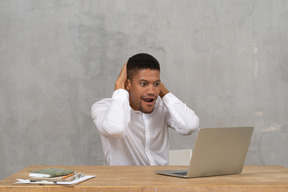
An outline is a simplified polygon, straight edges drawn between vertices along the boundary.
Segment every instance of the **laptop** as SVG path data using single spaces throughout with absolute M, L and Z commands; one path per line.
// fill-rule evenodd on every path
M 191 158 L 190 163 L 188 170 L 164 170 L 154 171 L 158 174 L 186 178 L 190 178 L 212 176 L 224 175 L 233 174 L 239 174 L 242 172 L 253 131 L 254 127 L 228 127 L 226 128 L 200 128 L 198 134 Z

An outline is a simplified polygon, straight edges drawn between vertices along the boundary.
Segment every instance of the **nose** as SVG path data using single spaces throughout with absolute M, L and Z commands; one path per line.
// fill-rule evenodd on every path
M 149 84 L 151 85 L 147 86 L 147 94 L 153 96 L 155 96 L 157 92 L 155 86 L 153 84 Z

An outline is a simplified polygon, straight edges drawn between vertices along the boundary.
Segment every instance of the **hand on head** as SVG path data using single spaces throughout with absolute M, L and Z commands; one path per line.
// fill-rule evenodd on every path
M 127 63 L 125 63 L 125 64 L 122 68 L 119 75 L 117 81 L 116 79 L 114 90 L 121 89 L 126 89 L 127 79 Z
M 164 97 L 168 92 L 169 94 L 169 92 L 162 82 L 160 84 L 160 93 L 159 94 L 161 98 Z

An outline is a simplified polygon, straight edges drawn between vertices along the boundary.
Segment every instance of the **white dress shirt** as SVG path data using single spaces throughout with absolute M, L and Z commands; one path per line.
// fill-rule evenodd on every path
M 139 111 L 135 111 L 130 107 L 129 100 L 129 93 L 123 89 L 118 89 L 113 92 L 112 98 L 107 98 L 95 103 L 92 107 L 91 112 L 94 123 L 101 135 L 102 146 L 106 162 L 109 165 L 168 165 L 168 160 L 169 142 L 168 127 L 174 128 L 176 132 L 182 135 L 188 135 L 196 131 L 199 125 L 199 119 L 192 110 L 171 93 L 166 94 L 162 99 L 159 96 L 155 105 L 154 111 L 150 114 L 146 114 Z

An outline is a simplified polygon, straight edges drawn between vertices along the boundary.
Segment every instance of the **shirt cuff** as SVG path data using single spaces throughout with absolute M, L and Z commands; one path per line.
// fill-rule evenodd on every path
M 164 103 L 168 106 L 170 106 L 174 104 L 175 103 L 179 102 L 179 99 L 170 92 L 166 94 L 162 99 Z
M 112 99 L 116 99 L 129 100 L 129 94 L 127 90 L 122 89 L 118 89 L 114 91 L 112 97 Z

